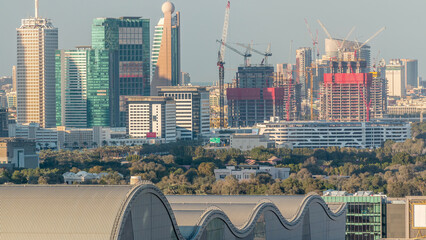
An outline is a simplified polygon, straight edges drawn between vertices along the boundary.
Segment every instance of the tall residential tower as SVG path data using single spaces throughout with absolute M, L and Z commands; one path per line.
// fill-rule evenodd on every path
M 38 10 L 38 0 L 36 0 L 36 6 L 35 17 L 23 19 L 21 25 L 17 30 L 17 111 L 18 124 L 33 123 L 39 123 L 42 128 L 55 127 L 55 51 L 58 47 L 58 29 L 54 27 L 49 19 L 39 17 Z
M 180 53 L 180 12 L 178 12 L 173 16 L 176 7 L 171 2 L 167 1 L 162 6 L 162 10 L 164 14 L 164 18 L 160 19 L 159 23 L 155 28 L 154 39 L 152 51 L 152 56 L 153 76 L 151 84 L 151 95 L 156 96 L 158 92 L 156 87 L 163 86 L 177 86 L 180 81 L 181 74 Z

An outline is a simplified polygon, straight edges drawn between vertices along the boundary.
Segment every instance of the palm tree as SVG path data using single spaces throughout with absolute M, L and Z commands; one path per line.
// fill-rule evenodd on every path
M 97 148 L 98 145 L 97 142 L 93 142 L 92 145 L 93 148 Z
M 87 148 L 88 144 L 87 142 L 83 142 L 84 147 Z
M 111 144 L 111 145 L 116 146 L 117 144 L 117 142 L 116 141 L 112 141 Z
M 78 144 L 79 146 L 78 142 L 74 142 L 73 145 L 74 149 L 78 148 Z
M 108 142 L 105 140 L 103 140 L 102 143 L 103 146 L 108 146 Z
M 64 148 L 67 148 L 68 147 L 68 143 L 66 142 L 63 144 Z

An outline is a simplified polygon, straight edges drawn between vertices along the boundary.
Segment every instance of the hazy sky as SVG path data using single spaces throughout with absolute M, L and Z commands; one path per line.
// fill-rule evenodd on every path
M 419 59 L 419 75 L 423 76 L 426 65 L 425 47 L 426 37 L 424 14 L 426 7 L 426 0 L 360 0 L 356 1 L 334 0 L 232 0 L 228 41 L 247 43 L 253 41 L 260 50 L 266 49 L 268 43 L 272 43 L 273 56 L 269 62 L 273 64 L 287 62 L 290 57 L 290 43 L 293 39 L 293 50 L 290 58 L 295 61 L 295 48 L 312 45 L 304 21 L 305 17 L 311 25 L 312 30 L 318 29 L 320 34 L 320 49 L 323 54 L 325 34 L 315 20 L 320 19 L 334 37 L 344 38 L 353 25 L 357 28 L 352 36 L 363 42 L 384 25 L 387 30 L 371 42 L 372 50 L 372 62 L 380 49 L 380 56 L 388 60 L 392 58 L 412 58 Z M 64 49 L 71 49 L 79 45 L 91 45 L 91 24 L 94 17 L 140 16 L 151 19 L 151 35 L 154 26 L 162 16 L 161 7 L 164 0 L 40 0 L 40 15 L 51 19 L 59 31 L 59 48 Z M 226 0 L 173 0 L 177 11 L 181 11 L 182 71 L 190 72 L 192 82 L 214 82 L 218 77 L 216 64 L 218 45 L 215 41 L 221 37 Z M 16 62 L 16 30 L 20 25 L 21 19 L 34 15 L 34 0 L 0 0 L 0 57 L 0 75 L 11 75 L 11 68 Z M 226 60 L 226 81 L 229 82 L 235 74 L 236 69 L 243 59 L 227 49 Z M 261 56 L 252 57 L 252 63 L 260 63 Z

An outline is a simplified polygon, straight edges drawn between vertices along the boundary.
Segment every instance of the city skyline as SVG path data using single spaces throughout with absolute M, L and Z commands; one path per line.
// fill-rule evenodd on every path
M 264 44 L 255 47 L 262 49 L 271 41 L 273 55 L 270 62 L 274 64 L 291 61 L 295 63 L 295 50 L 299 47 L 311 47 L 311 42 L 303 20 L 307 17 L 312 29 L 319 29 L 321 54 L 324 53 L 324 35 L 315 19 L 321 19 L 334 37 L 343 38 L 354 24 L 358 28 L 352 36 L 360 41 L 365 40 L 380 27 L 386 26 L 387 30 L 371 42 L 372 50 L 371 58 L 375 58 L 379 49 L 382 57 L 388 61 L 392 58 L 410 58 L 419 59 L 420 76 L 422 76 L 422 56 L 418 55 L 422 40 L 425 34 L 406 27 L 408 23 L 416 21 L 426 3 L 417 2 L 408 4 L 397 1 L 386 1 L 382 0 L 371 3 L 367 1 L 363 1 L 349 10 L 337 1 L 322 1 L 318 3 L 313 1 L 293 2 L 286 3 L 282 2 L 268 1 L 261 4 L 251 1 L 233 0 L 231 4 L 231 12 L 229 42 L 251 42 Z M 193 82 L 199 82 L 212 83 L 217 80 L 216 57 L 218 46 L 214 41 L 220 37 L 226 1 L 217 1 L 206 3 L 177 0 L 173 3 L 184 14 L 182 20 L 182 71 L 191 73 Z M 151 19 L 151 31 L 153 26 L 162 15 L 161 8 L 162 1 L 156 2 L 141 2 L 129 0 L 124 3 L 110 0 L 85 3 L 86 9 L 78 8 L 79 13 L 79 19 L 68 20 L 77 9 L 79 0 L 75 1 L 71 4 L 49 0 L 41 0 L 40 5 L 40 16 L 52 19 L 59 31 L 59 49 L 71 49 L 79 45 L 86 45 L 90 44 L 91 21 L 96 17 L 140 16 Z M 0 16 L 8 21 L 1 21 L 0 25 L 4 32 L 3 43 L 0 51 L 4 57 L 0 62 L 0 75 L 11 75 L 12 65 L 16 65 L 16 39 L 12 33 L 18 27 L 21 19 L 34 15 L 34 2 L 30 0 L 22 0 L 7 4 Z M 235 69 L 242 61 L 241 57 L 229 52 L 226 57 L 227 67 L 225 81 L 229 82 L 235 74 Z M 193 59 L 205 59 L 199 64 L 193 64 Z M 289 53 L 291 40 L 293 40 L 293 50 L 290 57 Z M 362 10 L 362 16 L 369 15 L 372 17 L 363 19 L 358 16 Z M 260 57 L 254 57 L 252 63 L 261 62 Z M 296 8 L 304 9 L 300 12 L 291 10 Z M 209 9 L 208 11 L 199 11 L 200 8 Z M 277 16 L 281 16 L 281 20 L 277 21 Z M 207 29 L 201 33 L 199 29 Z M 366 8 L 364 2 L 370 5 Z M 304 7 L 311 5 L 312 9 Z M 276 31 L 280 27 L 283 31 Z M 290 21 L 292 25 L 286 25 Z

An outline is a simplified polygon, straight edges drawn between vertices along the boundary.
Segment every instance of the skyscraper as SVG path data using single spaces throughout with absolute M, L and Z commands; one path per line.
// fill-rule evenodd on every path
M 22 20 L 21 26 L 17 30 L 17 115 L 19 124 L 30 123 L 39 123 L 42 128 L 55 127 L 55 51 L 58 47 L 58 29 L 53 26 L 50 20 L 44 18 L 40 18 L 38 12 L 38 0 L 36 0 L 36 6 L 35 17 Z
M 306 97 L 307 95 L 307 88 L 306 88 L 308 80 L 308 74 L 306 68 L 311 66 L 312 60 L 312 49 L 307 47 L 303 47 L 305 48 L 300 48 L 296 50 L 296 82 L 301 84 L 301 87 L 302 97 Z
M 82 128 L 87 128 L 87 50 L 83 48 L 75 50 L 58 50 L 56 53 L 56 125 L 60 126 Z
M 167 1 L 162 6 L 162 10 L 164 14 L 164 18 L 160 19 L 160 20 L 155 28 L 154 39 L 152 51 L 152 56 L 153 76 L 151 84 L 151 95 L 156 96 L 158 92 L 156 87 L 163 86 L 177 86 L 180 81 L 181 74 L 180 47 L 180 12 L 178 12 L 173 16 L 175 10 L 175 6 L 171 2 Z
M 98 49 L 92 49 L 89 47 L 79 47 L 75 50 L 58 50 L 56 53 L 56 122 L 57 126 L 81 128 L 100 126 L 106 127 L 113 126 L 118 126 L 119 109 L 118 94 L 118 55 L 113 51 Z
M 405 68 L 404 67 L 405 86 L 407 87 L 416 88 L 419 86 L 418 69 L 418 60 L 414 59 L 401 59 L 401 61 L 403 64 Z
M 118 85 L 119 89 L 117 98 L 120 99 L 120 96 L 150 96 L 150 20 L 137 17 L 122 17 L 120 18 L 100 18 L 94 19 L 92 27 L 92 49 L 99 49 L 108 50 L 112 53 L 118 55 L 119 77 L 119 81 Z M 120 126 L 125 126 L 126 113 L 120 111 Z
M 395 97 L 405 97 L 406 93 L 404 66 L 399 59 L 392 59 L 386 67 L 386 78 L 388 82 L 388 96 Z

